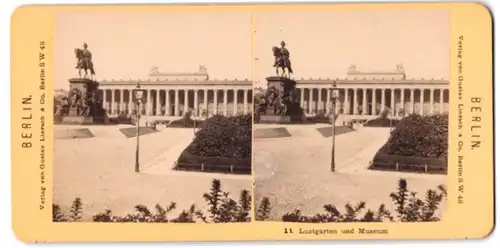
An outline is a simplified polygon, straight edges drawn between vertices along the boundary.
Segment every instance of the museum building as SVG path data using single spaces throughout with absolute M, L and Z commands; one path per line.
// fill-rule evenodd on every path
M 334 80 L 338 91 L 338 97 L 336 107 L 336 113 L 353 118 L 369 119 L 381 114 L 382 110 L 387 109 L 391 116 L 401 116 L 414 113 L 422 115 L 441 114 L 448 113 L 449 107 L 449 80 L 430 78 L 407 78 L 406 73 L 402 65 L 398 65 L 394 71 L 382 71 L 368 72 L 358 71 L 355 66 L 351 64 L 345 78 L 338 79 L 321 78 L 315 79 L 295 78 L 300 104 L 307 116 L 316 115 L 320 113 L 331 113 L 331 91 Z
M 139 85 L 140 89 L 144 90 L 144 100 L 141 106 L 143 114 L 154 119 L 169 119 L 171 116 L 177 118 L 182 116 L 190 110 L 193 116 L 207 117 L 217 114 L 228 116 L 232 116 L 250 113 L 252 112 L 252 82 L 246 79 L 242 80 L 238 79 L 211 79 L 205 67 L 200 66 L 198 71 L 193 73 L 165 73 L 159 72 L 158 67 L 152 67 L 148 80 L 103 80 L 99 82 L 99 98 L 103 99 L 102 104 L 109 116 L 128 115 L 132 114 L 134 109 L 133 90 Z

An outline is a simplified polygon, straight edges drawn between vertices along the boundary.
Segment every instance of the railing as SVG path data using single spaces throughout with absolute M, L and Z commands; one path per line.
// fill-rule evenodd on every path
M 238 165 L 222 165 L 206 164 L 202 163 L 200 164 L 196 163 L 176 162 L 174 165 L 173 169 L 176 170 L 192 171 L 213 172 L 239 174 L 251 174 L 251 167 Z
M 398 162 L 394 163 L 382 162 L 379 161 L 375 163 L 370 160 L 369 169 L 378 170 L 398 171 L 405 172 L 418 172 L 422 173 L 441 174 L 447 174 L 447 166 L 432 165 L 424 164 L 402 164 Z

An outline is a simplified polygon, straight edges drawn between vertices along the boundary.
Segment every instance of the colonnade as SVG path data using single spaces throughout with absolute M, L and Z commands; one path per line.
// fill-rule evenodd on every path
M 415 113 L 422 115 L 438 114 L 447 113 L 449 108 L 449 90 L 446 88 L 338 88 L 339 95 L 336 106 L 336 112 L 349 115 L 380 115 L 385 108 L 389 111 L 389 115 L 396 116 Z M 321 112 L 326 114 L 331 113 L 331 88 L 317 87 L 299 87 L 300 101 L 301 106 L 307 115 L 315 115 Z
M 142 114 L 149 116 L 183 116 L 186 112 L 191 111 L 194 116 L 209 116 L 219 114 L 229 116 L 251 113 L 252 109 L 252 91 L 249 87 L 239 89 L 143 89 L 143 104 L 141 104 Z M 126 89 L 106 88 L 102 86 L 99 91 L 100 99 L 103 99 L 102 106 L 107 111 L 108 115 L 128 115 L 132 114 L 135 108 L 134 95 L 134 88 Z

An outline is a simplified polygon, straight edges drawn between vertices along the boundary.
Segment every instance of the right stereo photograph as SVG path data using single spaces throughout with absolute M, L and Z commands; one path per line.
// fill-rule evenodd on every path
M 254 177 L 255 217 L 257 221 L 310 222 L 381 222 L 385 221 L 408 222 L 440 221 L 445 210 L 447 191 L 448 124 L 449 98 L 450 48 L 449 12 L 444 11 L 391 11 L 387 10 L 341 11 L 304 9 L 300 10 L 272 10 L 255 13 L 253 26 L 254 44 L 254 80 L 253 171 Z

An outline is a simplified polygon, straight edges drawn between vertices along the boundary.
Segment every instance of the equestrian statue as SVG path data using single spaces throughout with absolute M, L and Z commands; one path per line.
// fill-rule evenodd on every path
M 77 48 L 74 50 L 77 60 L 77 64 L 75 68 L 78 69 L 79 76 L 82 77 L 82 75 L 81 71 L 84 70 L 84 74 L 83 78 L 87 78 L 88 76 L 88 72 L 90 72 L 90 79 L 94 79 L 92 78 L 95 77 L 95 72 L 92 60 L 92 56 L 91 52 L 86 48 L 88 47 L 87 43 L 83 43 L 83 49 Z
M 276 68 L 276 75 L 282 77 L 286 76 L 285 72 L 288 72 L 288 78 L 291 78 L 290 77 L 293 72 L 291 65 L 290 58 L 290 54 L 288 50 L 285 46 L 286 45 L 284 41 L 281 41 L 281 47 L 279 48 L 275 46 L 272 48 L 273 54 L 275 58 L 275 62 L 273 66 L 274 67 Z M 281 68 L 282 72 L 280 76 L 279 72 L 279 68 Z

